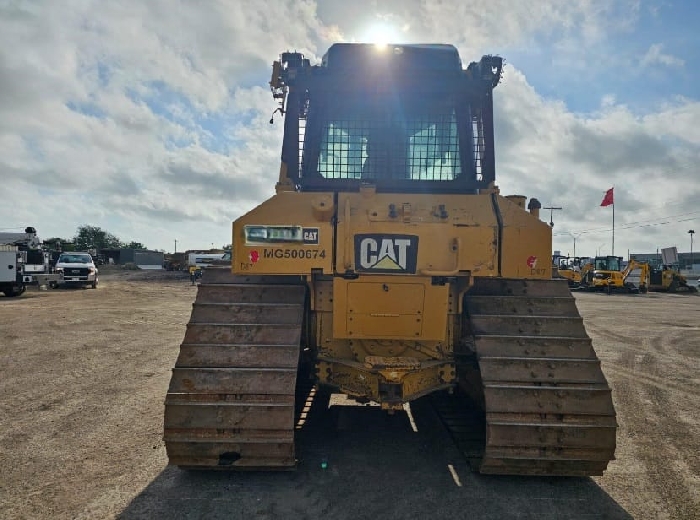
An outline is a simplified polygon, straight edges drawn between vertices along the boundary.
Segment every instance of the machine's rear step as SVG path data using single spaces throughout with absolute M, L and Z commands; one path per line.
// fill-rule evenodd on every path
M 173 373 L 165 403 L 164 438 L 170 464 L 197 469 L 292 469 L 295 465 L 294 430 L 295 413 L 295 394 L 305 294 L 305 286 L 257 277 L 232 276 L 228 269 L 208 269 L 200 285 L 187 329 Z
M 472 445 L 470 455 L 481 473 L 532 475 L 600 475 L 614 457 L 617 424 L 610 390 L 565 280 L 516 280 L 497 278 L 478 278 L 465 299 L 470 329 L 465 342 L 471 349 L 458 355 L 462 386 L 484 410 L 485 440 L 482 452 L 476 457 Z

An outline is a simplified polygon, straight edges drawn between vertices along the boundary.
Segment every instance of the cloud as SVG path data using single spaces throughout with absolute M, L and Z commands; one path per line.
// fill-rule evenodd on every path
M 633 0 L 626 1 L 603 0 L 596 2 L 561 2 L 557 0 L 540 0 L 536 4 L 506 0 L 476 0 L 469 2 L 410 0 L 389 0 L 384 2 L 319 2 L 319 15 L 325 21 L 335 24 L 342 35 L 350 41 L 362 41 L 362 37 L 371 33 L 377 22 L 393 27 L 393 33 L 401 38 L 393 43 L 429 41 L 445 41 L 445 35 L 449 35 L 449 40 L 469 55 L 490 52 L 494 48 L 501 48 L 532 43 L 538 35 L 566 34 L 570 36 L 577 35 L 589 42 L 604 38 L 609 31 L 628 30 L 639 16 L 638 2 Z
M 685 63 L 684 60 L 663 52 L 663 44 L 659 43 L 652 44 L 640 61 L 640 65 L 643 67 L 651 67 L 657 65 L 661 65 L 671 67 L 683 67 Z
M 670 240 L 681 240 L 682 232 L 675 230 L 677 238 L 668 231 L 690 218 L 700 218 L 700 193 L 695 166 L 700 159 L 699 133 L 690 123 L 700 108 L 697 102 L 680 99 L 652 114 L 640 117 L 609 97 L 599 112 L 591 114 L 574 114 L 560 101 L 543 99 L 530 85 L 523 73 L 507 65 L 502 85 L 498 86 L 494 94 L 497 167 L 497 180 L 503 194 L 518 193 L 536 197 L 546 206 L 560 206 L 564 209 L 554 214 L 555 249 L 571 248 L 572 240 L 569 233 L 581 234 L 577 242 L 577 251 L 587 250 L 590 255 L 602 244 L 607 244 L 609 255 L 612 226 L 610 211 L 599 206 L 606 189 L 615 186 L 616 216 L 616 252 L 630 248 L 634 252 L 653 251 L 660 245 L 665 247 Z
M 285 50 L 299 50 L 316 63 L 333 40 L 357 40 L 377 21 L 393 28 L 397 36 L 407 41 L 446 41 L 457 45 L 466 63 L 484 54 L 516 49 L 534 53 L 553 48 L 553 56 L 542 55 L 542 75 L 556 63 L 558 74 L 587 69 L 594 75 L 603 65 L 591 59 L 613 36 L 630 33 L 639 19 L 639 4 L 632 0 L 602 0 L 598 2 L 566 2 L 543 0 L 537 4 L 496 0 L 454 1 L 390 0 L 386 2 L 287 0 L 248 2 L 217 0 L 195 3 L 184 0 L 121 1 L 69 0 L 3 3 L 0 12 L 0 168 L 6 204 L 0 206 L 1 227 L 34 225 L 42 236 L 69 236 L 82 224 L 98 225 L 127 240 L 138 240 L 152 247 L 170 249 L 176 237 L 181 249 L 230 242 L 230 222 L 273 194 L 279 170 L 282 125 L 267 123 L 276 105 L 267 88 L 271 61 Z M 505 80 L 496 90 L 497 178 L 504 192 L 531 195 L 566 208 L 555 217 L 555 231 L 606 227 L 607 223 L 596 210 L 605 189 L 615 183 L 621 224 L 642 210 L 650 217 L 686 212 L 697 206 L 698 194 L 691 176 L 700 156 L 700 102 L 666 93 L 662 105 L 650 107 L 641 115 L 628 108 L 629 95 L 609 89 L 596 113 L 578 114 L 567 105 L 566 93 L 545 97 L 535 87 L 537 76 L 508 65 Z M 678 66 L 678 62 L 655 43 L 645 57 L 647 66 Z M 648 243 L 636 236 L 628 240 L 641 246 Z M 666 201 L 673 207 L 654 207 Z
M 228 228 L 231 219 L 273 192 L 279 166 L 280 124 L 271 128 L 267 121 L 275 104 L 264 89 L 245 84 L 264 84 L 271 60 L 291 45 L 312 55 L 321 29 L 311 2 L 265 2 L 243 5 L 212 1 L 205 10 L 188 2 L 127 2 L 120 4 L 71 1 L 63 3 L 17 3 L 2 8 L 0 19 L 0 88 L 0 166 L 8 193 L 33 194 L 60 198 L 61 204 L 48 204 L 43 218 L 50 234 L 68 234 L 85 219 L 73 213 L 88 213 L 95 219 L 117 216 L 132 220 L 138 216 L 165 220 L 200 219 Z M 49 209 L 58 211 L 62 205 L 82 207 L 81 211 L 62 209 L 66 221 L 53 221 Z M 41 229 L 35 212 L 25 217 Z M 210 205 L 212 197 L 221 203 Z

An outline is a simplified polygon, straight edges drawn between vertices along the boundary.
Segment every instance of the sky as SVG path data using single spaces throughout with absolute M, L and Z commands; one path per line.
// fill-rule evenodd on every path
M 607 188 L 615 187 L 615 254 L 651 252 L 674 245 L 682 252 L 690 251 L 690 229 L 700 229 L 700 3 L 688 0 L 533 0 L 389 0 L 385 1 L 309 0 L 125 0 L 106 2 L 99 0 L 0 0 L 0 230 L 9 232 L 33 225 L 41 237 L 73 237 L 80 225 L 96 225 L 126 241 L 138 241 L 153 249 L 176 250 L 218 247 L 231 242 L 231 222 L 273 194 L 278 174 L 283 125 L 267 123 L 276 106 L 268 87 L 272 62 L 285 50 L 300 50 L 315 64 L 334 42 L 449 43 L 457 47 L 465 65 L 485 54 L 498 54 L 506 60 L 503 82 L 495 89 L 496 177 L 501 193 L 533 196 L 552 209 L 553 249 L 581 256 L 612 253 L 612 207 L 599 207 Z

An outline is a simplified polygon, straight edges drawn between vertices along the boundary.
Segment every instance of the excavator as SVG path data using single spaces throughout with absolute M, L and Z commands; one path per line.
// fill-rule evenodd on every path
M 631 258 L 622 272 L 622 281 L 632 292 L 647 293 L 651 288 L 651 270 L 649 265 L 644 262 L 639 262 Z
M 233 222 L 231 269 L 208 269 L 201 280 L 165 398 L 164 439 L 170 464 L 189 469 L 268 470 L 296 467 L 295 432 L 303 431 L 304 393 L 335 391 L 361 403 L 372 401 L 388 413 L 401 413 L 416 400 L 446 399 L 457 408 L 470 406 L 479 417 L 478 448 L 471 459 L 475 471 L 492 474 L 577 476 L 602 474 L 615 452 L 617 422 L 610 389 L 566 281 L 552 279 L 550 226 L 539 218 L 540 201 L 520 195 L 502 195 L 495 182 L 493 93 L 502 76 L 503 59 L 488 55 L 464 67 L 456 47 L 444 44 L 384 45 L 338 43 L 331 46 L 318 65 L 296 52 L 285 52 L 274 64 L 270 86 L 284 125 L 280 171 L 274 195 Z
M 582 277 L 581 283 L 581 287 L 590 291 L 604 291 L 608 293 L 616 292 L 633 293 L 643 292 L 640 288 L 626 279 L 631 271 L 625 271 L 622 267 L 622 257 L 612 256 L 598 256 L 593 259 L 592 266 L 588 268 Z
M 580 287 L 588 290 L 595 291 L 634 293 L 645 293 L 651 290 L 651 269 L 647 263 L 639 262 L 633 259 L 628 262 L 626 267 L 622 268 L 622 257 L 610 256 L 594 257 L 593 262 L 582 270 L 582 279 Z
M 570 288 L 576 288 L 580 287 L 583 278 L 592 267 L 588 257 L 571 257 L 559 255 L 553 255 L 552 259 L 553 267 L 553 278 L 562 278 L 566 279 Z

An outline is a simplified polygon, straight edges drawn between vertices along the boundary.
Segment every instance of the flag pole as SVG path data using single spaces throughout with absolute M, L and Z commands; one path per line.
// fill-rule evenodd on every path
M 615 214 L 614 209 L 615 205 L 613 200 L 612 209 L 612 254 L 614 257 L 614 252 L 615 224 Z
M 612 204 L 612 242 L 611 255 L 614 256 L 614 229 L 615 225 L 614 214 L 614 186 L 607 191 L 600 205 L 606 207 Z

